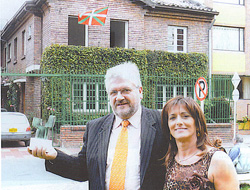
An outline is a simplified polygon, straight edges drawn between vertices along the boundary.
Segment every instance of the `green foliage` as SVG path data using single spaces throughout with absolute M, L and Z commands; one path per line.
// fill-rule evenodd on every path
M 74 102 L 71 102 L 72 94 L 72 78 L 77 76 L 80 82 L 83 79 L 79 79 L 84 75 L 84 80 L 89 77 L 89 80 L 93 80 L 93 75 L 105 75 L 107 69 L 123 62 L 127 61 L 131 61 L 137 65 L 141 73 L 143 88 L 143 104 L 150 108 L 155 108 L 155 104 L 150 103 L 154 100 L 156 84 L 163 82 L 160 77 L 156 80 L 152 77 L 155 75 L 172 77 L 168 83 L 175 82 L 172 78 L 175 77 L 186 76 L 186 81 L 188 77 L 193 77 L 197 78 L 200 76 L 207 76 L 207 66 L 208 60 L 206 54 L 190 53 L 191 54 L 180 53 L 176 54 L 162 51 L 138 50 L 131 49 L 117 48 L 85 47 L 79 46 L 53 45 L 45 49 L 41 63 L 41 71 L 47 76 L 42 85 L 42 95 L 43 93 L 42 107 L 43 119 L 48 118 L 49 114 L 48 106 L 55 109 L 57 120 L 62 124 L 66 124 L 74 122 L 78 124 L 82 124 L 89 120 L 102 116 L 104 114 L 98 115 L 99 113 L 88 114 L 84 113 L 76 113 L 72 110 Z
M 207 76 L 207 66 L 208 60 L 206 55 L 205 54 L 193 53 L 188 54 L 182 53 L 173 53 L 161 51 L 147 51 L 147 55 L 146 55 L 149 68 L 151 68 L 149 70 L 153 75 L 155 74 L 162 73 L 167 74 L 172 77 L 177 77 L 184 76 L 188 78 L 191 78 L 203 76 Z
M 248 184 L 241 184 L 240 186 L 240 190 L 249 190 L 250 189 L 250 185 Z
M 7 92 L 7 102 L 5 104 L 5 108 L 6 106 L 7 110 L 14 112 L 18 112 L 19 111 L 20 95 L 20 87 L 16 84 L 18 83 L 13 83 L 13 81 L 12 81 L 9 86 L 9 88 Z
M 207 99 L 205 102 L 204 109 L 205 116 L 208 123 L 214 123 L 212 122 L 221 123 L 229 123 L 230 121 L 230 119 L 224 119 L 226 118 L 230 118 L 230 116 L 232 112 L 232 110 L 229 103 L 227 99 L 223 97 L 216 97 L 210 100 Z

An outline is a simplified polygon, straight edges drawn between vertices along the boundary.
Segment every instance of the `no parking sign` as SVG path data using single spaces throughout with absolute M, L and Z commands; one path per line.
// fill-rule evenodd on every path
M 206 81 L 204 77 L 200 77 L 196 82 L 195 87 L 195 93 L 198 100 L 202 101 L 206 98 L 208 91 L 208 86 Z

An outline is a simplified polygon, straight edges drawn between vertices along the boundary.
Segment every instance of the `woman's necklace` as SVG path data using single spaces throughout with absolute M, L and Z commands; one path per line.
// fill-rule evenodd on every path
M 189 159 L 196 155 L 199 151 L 200 150 L 197 151 L 193 154 L 183 159 L 180 159 L 179 157 L 179 153 L 178 156 L 178 162 L 180 163 Z

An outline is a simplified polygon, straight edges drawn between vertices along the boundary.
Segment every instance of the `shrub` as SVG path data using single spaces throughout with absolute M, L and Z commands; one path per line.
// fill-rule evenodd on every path
M 205 101 L 204 112 L 208 123 L 214 123 L 212 122 L 219 123 L 229 123 L 230 121 L 230 116 L 232 112 L 229 101 L 224 97 L 215 97 L 214 99 L 208 100 Z
M 131 61 L 138 65 L 142 78 L 142 83 L 144 88 L 143 92 L 144 96 L 142 104 L 150 108 L 155 108 L 155 104 L 153 102 L 157 84 L 153 76 L 158 75 L 157 82 L 160 83 L 160 76 L 171 77 L 166 85 L 176 81 L 173 77 L 176 77 L 183 81 L 178 81 L 180 83 L 185 82 L 191 78 L 196 78 L 207 75 L 207 66 L 208 60 L 206 54 L 194 53 L 172 53 L 161 51 L 139 50 L 119 48 L 84 47 L 77 46 L 53 45 L 45 49 L 41 63 L 41 70 L 48 78 L 43 82 L 42 89 L 43 98 L 42 101 L 42 113 L 43 118 L 48 118 L 49 112 L 46 108 L 53 107 L 56 111 L 57 122 L 61 124 L 82 124 L 91 119 L 97 116 L 102 116 L 95 113 L 91 116 L 85 113 L 76 114 L 72 109 L 74 102 L 72 102 L 72 82 L 75 78 L 80 82 L 84 80 L 80 77 L 86 76 L 84 79 L 94 82 L 93 75 L 104 75 L 107 69 L 113 66 L 126 61 Z M 185 76 L 185 79 L 180 79 L 180 76 Z M 89 76 L 89 80 L 85 78 Z

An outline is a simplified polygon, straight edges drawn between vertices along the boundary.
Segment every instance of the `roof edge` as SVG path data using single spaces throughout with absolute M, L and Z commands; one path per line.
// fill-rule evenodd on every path
M 216 11 L 209 7 L 208 6 L 206 11 L 206 8 L 202 8 L 198 9 L 198 8 L 185 7 L 177 6 L 179 5 L 173 6 L 160 4 L 153 2 L 151 1 L 153 0 L 130 0 L 133 2 L 139 4 L 143 4 L 143 8 L 148 9 L 152 9 L 164 11 L 165 10 L 172 10 L 176 12 L 177 11 L 183 11 L 195 13 L 206 14 L 217 15 L 220 13 Z
M 35 14 L 42 13 L 39 9 L 39 3 L 44 1 L 45 2 L 47 0 L 36 0 L 34 1 L 25 1 L 21 7 L 18 10 L 12 18 L 6 23 L 1 32 L 1 38 L 10 30 L 15 26 L 18 21 L 22 20 L 23 17 L 28 13 Z M 36 10 L 36 11 L 34 10 L 35 8 Z M 2 39 L 5 40 L 7 39 Z

